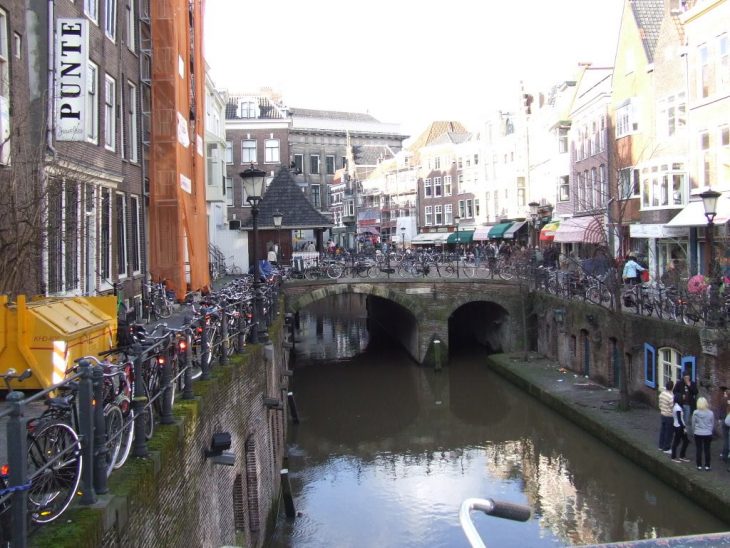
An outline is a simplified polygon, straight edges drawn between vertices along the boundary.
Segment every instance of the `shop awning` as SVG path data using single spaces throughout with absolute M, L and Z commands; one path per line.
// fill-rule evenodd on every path
M 512 226 L 513 222 L 508 222 L 504 223 L 501 223 L 493 226 L 490 230 L 488 234 L 489 239 L 503 238 L 505 232 Z
M 513 239 L 517 238 L 517 233 L 527 227 L 527 221 L 521 222 L 516 222 L 510 227 L 506 230 L 503 236 L 504 239 Z
M 485 241 L 489 239 L 489 232 L 493 225 L 487 226 L 479 226 L 475 228 L 472 239 L 475 241 Z
M 442 245 L 446 244 L 450 233 L 446 232 L 441 232 L 433 234 L 433 245 Z
M 418 234 L 411 239 L 411 244 L 420 245 L 441 245 L 445 244 L 450 234 L 446 232 L 440 232 L 438 233 L 422 233 Z
M 471 243 L 473 240 L 474 231 L 468 230 L 459 230 L 458 233 L 458 243 L 460 244 Z M 449 234 L 447 241 L 448 244 L 457 244 L 457 232 L 453 232 Z
M 562 221 L 555 233 L 554 241 L 566 243 L 586 243 L 599 244 L 607 242 L 600 218 L 592 216 L 585 216 L 583 217 L 575 217 Z
M 673 219 L 668 222 L 666 226 L 687 227 L 702 227 L 707 226 L 708 222 L 704 212 L 704 206 L 702 201 L 691 202 L 680 211 Z M 718 199 L 717 206 L 717 214 L 714 220 L 714 224 L 726 224 L 730 218 L 730 197 L 725 193 Z
M 541 230 L 539 237 L 540 241 L 554 241 L 555 234 L 560 225 L 560 221 L 552 221 L 544 226 Z

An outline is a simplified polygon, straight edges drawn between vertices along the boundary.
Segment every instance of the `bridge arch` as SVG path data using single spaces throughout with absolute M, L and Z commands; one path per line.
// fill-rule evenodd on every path
M 449 348 L 454 351 L 461 344 L 475 342 L 486 348 L 489 353 L 502 353 L 509 345 L 509 311 L 499 304 L 489 300 L 474 300 L 459 305 L 448 318 Z

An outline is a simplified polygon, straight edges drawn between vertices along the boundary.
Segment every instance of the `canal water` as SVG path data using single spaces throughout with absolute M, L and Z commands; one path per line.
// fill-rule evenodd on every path
M 289 469 L 298 518 L 285 519 L 282 507 L 270 547 L 452 547 L 469 546 L 457 519 L 460 505 L 466 497 L 491 498 L 528 505 L 534 510 L 529 522 L 517 523 L 472 512 L 474 523 L 488 546 L 555 547 L 723 531 L 729 527 L 486 368 L 483 349 L 466 347 L 440 372 L 418 366 L 373 325 L 368 331 L 364 296 L 351 295 L 325 301 L 302 312 L 295 356 L 293 386 L 301 422 L 289 430 Z

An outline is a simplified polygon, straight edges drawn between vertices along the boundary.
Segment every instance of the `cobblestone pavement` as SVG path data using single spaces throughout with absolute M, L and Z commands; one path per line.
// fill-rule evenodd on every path
M 658 448 L 660 417 L 658 409 L 632 402 L 630 411 L 619 410 L 619 393 L 617 389 L 605 387 L 563 368 L 557 363 L 537 354 L 514 353 L 489 356 L 490 366 L 498 372 L 606 443 L 660 479 L 679 490 L 709 511 L 730 524 L 730 475 L 727 464 L 720 460 L 721 439 L 712 440 L 712 471 L 697 471 L 695 461 L 695 446 L 692 440 L 686 455 L 690 462 L 676 463 Z M 730 545 L 730 535 L 723 535 L 724 543 L 714 536 L 712 543 L 703 545 Z

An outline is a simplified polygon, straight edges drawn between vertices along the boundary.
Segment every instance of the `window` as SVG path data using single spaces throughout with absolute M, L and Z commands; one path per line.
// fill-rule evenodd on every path
M 93 63 L 89 62 L 87 69 L 87 89 L 86 112 L 86 130 L 87 140 L 94 143 L 98 143 L 98 67 Z
M 424 195 L 427 199 L 428 198 L 432 197 L 432 182 L 430 178 L 426 178 L 424 181 Z
M 558 153 L 568 153 L 568 128 L 564 127 L 560 127 L 558 130 Z
M 570 188 L 569 175 L 559 177 L 558 182 L 559 189 L 558 190 L 558 201 L 565 202 L 570 200 Z
M 435 177 L 433 180 L 433 186 L 434 194 L 433 192 L 434 197 L 440 197 L 443 195 L 442 192 L 442 178 L 440 177 Z
M 427 226 L 431 226 L 433 223 L 433 221 L 432 206 L 425 206 L 424 210 L 425 224 Z
M 722 147 L 720 151 L 720 157 L 725 158 L 730 158 L 730 126 L 726 125 L 719 128 L 720 146 Z M 718 180 L 720 181 L 722 188 L 730 187 L 730 164 L 726 161 L 720 165 L 721 173 L 719 173 Z
M 112 212 L 111 189 L 101 189 L 101 209 L 99 249 L 100 259 L 100 272 L 101 282 L 105 284 L 111 284 L 112 240 Z
M 320 164 L 319 166 L 320 159 L 319 155 L 310 155 L 310 174 L 316 174 L 314 175 L 320 174 Z
M 84 11 L 85 15 L 89 17 L 94 23 L 98 22 L 98 0 L 84 0 Z
M 599 126 L 599 151 L 605 151 L 606 147 L 606 120 L 605 116 L 601 116 Z
M 682 379 L 682 355 L 676 349 L 666 347 L 658 349 L 657 386 L 663 387 L 668 380 L 676 382 Z
M 726 32 L 718 37 L 718 42 L 717 46 L 718 50 L 718 88 L 722 91 L 727 91 L 730 87 L 730 41 Z
M 517 203 L 518 207 L 522 207 L 526 205 L 526 192 L 524 188 L 518 188 L 517 191 Z
M 459 200 L 458 203 L 458 213 L 460 218 L 465 218 L 466 215 L 465 202 L 464 200 Z
M 452 194 L 452 176 L 449 175 L 444 177 L 444 181 L 443 194 L 445 196 L 451 196 Z
M 680 163 L 646 166 L 641 169 L 642 203 L 642 209 L 660 207 L 669 207 L 686 205 L 686 187 L 687 175 L 684 171 L 684 165 Z
M 79 240 L 80 228 L 80 196 L 78 184 L 74 182 L 64 182 L 57 180 L 51 180 L 48 185 L 47 200 L 47 216 L 48 288 L 50 294 L 73 291 L 79 288 L 79 274 L 80 244 Z
M 657 128 L 659 135 L 666 137 L 670 137 L 684 130 L 686 123 L 686 104 L 685 95 L 683 92 L 675 95 L 671 95 L 661 100 L 658 105 L 658 113 L 657 118 L 658 128 Z
M 126 7 L 126 44 L 129 50 L 135 52 L 135 31 L 136 23 L 135 19 L 134 2 L 136 0 L 128 0 Z
M 434 208 L 434 224 L 437 225 L 442 225 L 443 223 L 442 206 L 437 204 Z
M 132 83 L 128 81 L 128 125 L 127 123 L 129 134 L 129 158 L 131 162 L 138 162 L 138 138 L 137 115 L 137 87 Z
M 312 184 L 310 188 L 311 192 L 312 202 L 316 208 L 321 209 L 322 204 L 321 203 L 321 192 L 319 184 Z
M 15 32 L 13 36 L 14 38 L 14 55 L 16 59 L 21 59 L 22 55 L 22 38 L 20 34 L 16 33 Z
M 277 139 L 266 139 L 265 142 L 265 163 L 280 163 L 280 141 Z
M 131 224 L 130 231 L 131 240 L 130 251 L 130 263 L 134 274 L 137 274 L 141 272 L 141 250 L 140 213 L 139 198 L 136 196 L 130 196 L 130 220 Z
M 600 164 L 598 171 L 598 181 L 597 183 L 598 187 L 596 190 L 596 204 L 595 204 L 597 208 L 602 208 L 608 200 L 608 190 L 606 173 L 606 167 L 604 164 Z
M 115 150 L 116 122 L 115 114 L 116 112 L 116 84 L 114 79 L 107 74 L 105 77 L 105 112 L 104 127 L 105 133 L 104 138 L 105 148 L 112 151 Z
M 479 199 L 474 199 L 474 215 L 475 217 L 479 217 L 480 215 L 480 204 Z
M 241 163 L 242 165 L 254 163 L 257 163 L 257 144 L 256 140 L 252 139 L 244 139 L 241 143 Z
M 454 223 L 453 218 L 453 208 L 452 204 L 445 204 L 444 207 L 444 224 L 448 225 L 452 225 Z
M 295 154 L 294 157 L 294 167 L 296 171 L 296 173 L 300 173 L 299 174 L 303 173 L 303 154 Z
M 345 215 L 348 216 L 353 217 L 354 215 L 354 200 L 348 200 L 346 204 L 346 211 Z
M 105 33 L 112 41 L 116 41 L 116 30 L 117 4 L 117 0 L 105 0 Z
M 117 271 L 120 278 L 127 276 L 127 261 L 128 257 L 127 240 L 127 213 L 125 195 L 121 193 L 116 193 L 116 231 L 117 253 Z
M 233 158 L 232 141 L 226 141 L 225 158 L 226 165 L 227 164 L 233 164 Z
M 334 175 L 335 171 L 335 156 L 328 155 L 327 157 L 326 155 L 326 174 L 329 175 Z
M 709 187 L 715 179 L 714 166 L 714 152 L 711 143 L 711 136 L 709 131 L 704 131 L 699 134 L 700 156 L 700 162 L 701 186 L 705 186 Z
M 234 196 L 233 181 L 231 177 L 224 177 L 224 192 L 226 199 L 227 206 L 231 207 L 234 206 Z M 246 205 L 245 198 L 244 196 L 243 205 Z
M 474 166 L 477 166 L 479 162 L 479 156 L 478 154 L 474 154 L 473 157 Z
M 458 169 L 462 169 L 463 167 L 463 159 L 464 158 L 460 157 L 458 159 L 458 165 L 457 163 Z
M 633 99 L 616 109 L 616 132 L 615 136 L 617 139 L 638 131 L 638 111 L 636 103 L 634 99 Z
M 256 118 L 257 110 L 257 105 L 255 101 L 251 100 L 244 100 L 239 103 L 239 108 L 240 118 Z
M 472 199 L 468 199 L 465 201 L 466 207 L 466 218 L 473 218 L 474 214 L 473 209 L 473 204 Z
M 436 170 L 439 170 L 441 167 L 441 158 L 439 157 L 435 157 L 434 160 L 434 167 L 432 167 Z
M 625 199 L 639 195 L 639 170 L 632 168 L 626 168 L 624 169 L 620 169 L 618 175 L 618 185 L 621 199 Z
M 707 44 L 703 44 L 698 47 L 698 52 L 699 68 L 700 72 L 698 80 L 699 88 L 698 93 L 700 97 L 704 98 L 708 97 L 714 93 L 714 77 L 712 63 L 711 63 L 709 47 Z

